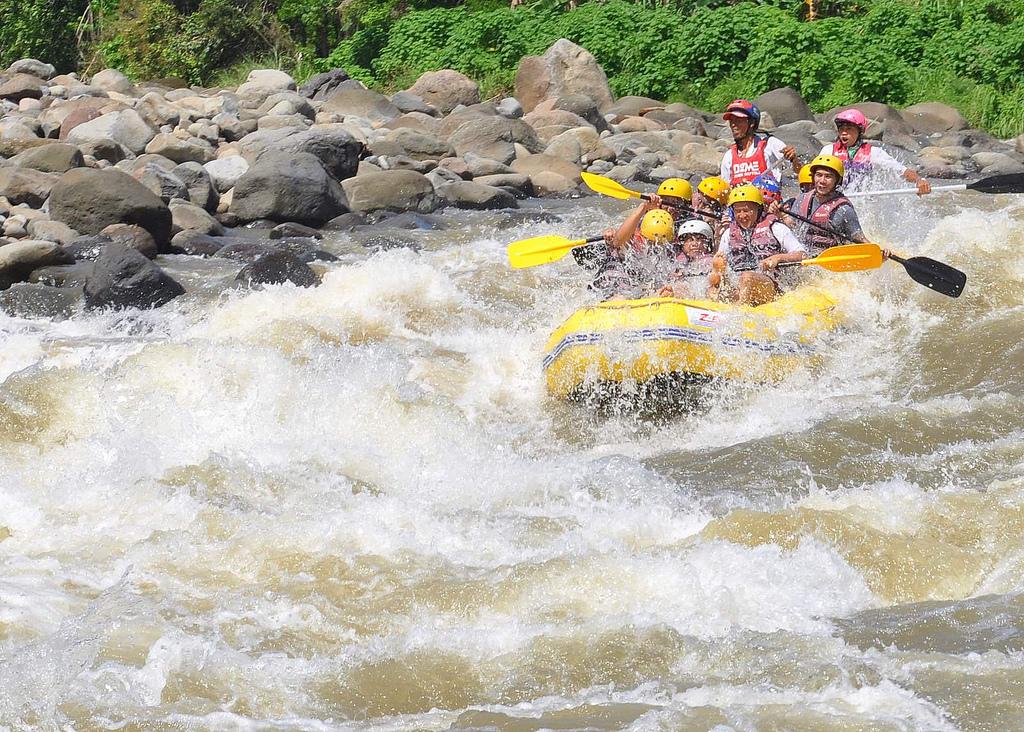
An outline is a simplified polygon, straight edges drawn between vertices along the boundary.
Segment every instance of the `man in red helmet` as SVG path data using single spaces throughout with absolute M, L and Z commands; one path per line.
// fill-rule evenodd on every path
M 758 133 L 761 116 L 759 109 L 751 101 L 740 99 L 729 104 L 722 117 L 728 122 L 735 142 L 724 155 L 721 165 L 721 177 L 733 186 L 751 182 L 756 178 L 765 174 L 778 179 L 777 169 L 782 160 L 789 160 L 796 175 L 801 167 L 795 148 L 772 136 Z
M 919 196 L 932 192 L 930 184 L 917 173 L 894 158 L 883 149 L 864 140 L 864 135 L 868 125 L 868 120 L 864 114 L 855 108 L 839 111 L 835 118 L 837 138 L 834 143 L 825 145 L 822 149 L 820 155 L 831 155 L 840 159 L 845 167 L 846 173 L 843 186 L 857 186 L 874 170 L 886 170 L 891 171 L 917 186 Z

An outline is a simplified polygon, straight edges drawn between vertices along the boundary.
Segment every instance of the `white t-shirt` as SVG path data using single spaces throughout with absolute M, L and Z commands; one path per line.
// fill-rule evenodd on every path
M 872 169 L 892 171 L 901 176 L 907 170 L 907 166 L 897 160 L 884 150 L 881 146 L 871 143 L 871 150 L 870 161 Z M 819 154 L 822 155 L 833 155 L 833 144 L 829 143 L 824 146 Z
M 790 228 L 781 222 L 777 221 L 771 225 L 771 230 L 776 239 L 780 242 L 784 253 L 802 252 L 806 251 L 804 244 L 798 239 Z M 729 254 L 729 228 L 727 227 L 721 236 L 718 251 L 723 256 Z
M 764 152 L 766 164 L 777 180 L 780 178 L 780 163 L 785 160 L 782 150 L 788 145 L 780 139 L 771 135 L 767 141 Z M 727 182 L 731 182 L 733 159 L 733 151 L 731 147 L 724 155 L 720 168 L 720 177 Z M 757 145 L 765 135 L 756 135 L 754 140 L 740 158 L 742 160 L 753 157 Z

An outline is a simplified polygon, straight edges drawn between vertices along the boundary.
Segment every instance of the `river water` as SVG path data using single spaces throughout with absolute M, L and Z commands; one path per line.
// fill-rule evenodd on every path
M 824 364 L 772 386 L 719 388 L 697 410 L 662 413 L 557 403 L 545 395 L 541 362 L 546 335 L 575 309 L 591 301 L 587 274 L 571 262 L 512 272 L 504 261 L 508 241 L 551 232 L 583 237 L 622 217 L 625 203 L 594 198 L 542 204 L 564 220 L 499 228 L 496 213 L 467 213 L 447 231 L 417 232 L 422 249 L 370 253 L 344 235 L 324 244 L 340 256 L 317 289 L 234 290 L 234 263 L 170 256 L 165 264 L 191 291 L 157 312 L 79 315 L 63 322 L 0 319 L 0 728 L 14 730 L 826 730 L 1003 730 L 1024 728 L 1024 258 L 1024 204 L 1012 196 L 939 195 L 859 203 L 868 232 L 910 254 L 928 255 L 969 272 L 967 292 L 955 301 L 918 286 L 894 263 L 872 272 L 832 275 L 847 325 L 826 344 Z

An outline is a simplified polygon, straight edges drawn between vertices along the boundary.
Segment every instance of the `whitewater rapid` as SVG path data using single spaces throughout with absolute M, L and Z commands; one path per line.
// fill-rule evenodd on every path
M 156 312 L 82 314 L 61 322 L 0 319 L 0 729 L 393 730 L 499 729 L 764 730 L 1001 730 L 1024 726 L 1024 395 L 1022 205 L 1011 197 L 963 195 L 857 203 L 867 232 L 907 254 L 933 256 L 969 273 L 967 291 L 955 301 L 920 287 L 891 262 L 880 271 L 832 276 L 847 325 L 825 344 L 825 364 L 772 386 L 724 386 L 698 410 L 654 416 L 625 407 L 601 413 L 547 397 L 540 365 L 546 336 L 575 309 L 594 300 L 586 273 L 571 261 L 515 272 L 504 261 L 508 242 L 540 234 L 591 235 L 624 215 L 623 203 L 592 198 L 542 204 L 563 221 L 499 228 L 494 213 L 466 213 L 448 230 L 415 233 L 421 248 L 369 253 L 346 235 L 324 242 L 337 255 L 317 289 L 236 290 L 232 263 L 170 256 L 168 267 L 190 293 Z

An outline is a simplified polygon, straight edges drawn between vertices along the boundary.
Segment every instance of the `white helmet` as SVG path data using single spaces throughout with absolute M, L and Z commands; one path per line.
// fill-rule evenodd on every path
M 678 235 L 680 240 L 688 234 L 696 234 L 704 237 L 710 242 L 713 238 L 713 232 L 711 226 L 703 220 L 697 219 L 692 219 L 686 221 L 679 226 L 678 231 Z

